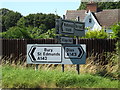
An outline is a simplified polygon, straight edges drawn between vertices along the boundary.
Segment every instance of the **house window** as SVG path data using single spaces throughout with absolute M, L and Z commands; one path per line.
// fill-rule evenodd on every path
M 89 17 L 89 23 L 93 22 L 92 21 L 91 17 L 90 19 Z

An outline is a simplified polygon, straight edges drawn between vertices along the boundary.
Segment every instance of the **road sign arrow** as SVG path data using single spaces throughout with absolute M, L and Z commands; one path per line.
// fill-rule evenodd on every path
M 84 52 L 84 50 L 82 48 L 83 47 L 79 48 L 78 47 L 79 53 L 78 57 L 82 58 L 81 57 L 83 56 Z
M 36 48 L 37 47 L 34 47 L 31 52 L 31 56 L 34 61 L 36 60 L 33 54 Z
M 81 45 L 69 44 L 28 44 L 27 47 L 27 64 L 85 64 L 86 60 L 85 61 L 86 57 L 86 45 L 82 44 Z
M 36 61 L 36 59 L 34 55 L 34 53 L 36 49 L 37 48 L 32 46 L 28 54 L 31 59 L 31 61 Z

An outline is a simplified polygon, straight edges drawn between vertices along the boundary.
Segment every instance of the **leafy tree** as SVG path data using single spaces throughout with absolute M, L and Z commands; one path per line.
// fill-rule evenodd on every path
M 86 33 L 85 38 L 91 38 L 104 39 L 108 38 L 108 34 L 102 29 L 103 30 L 95 30 L 91 31 L 93 30 L 88 30 Z
M 120 9 L 120 2 L 99 2 L 98 5 L 99 8 L 102 9 Z
M 21 26 L 29 27 L 30 26 L 39 28 L 42 24 L 43 25 L 47 28 L 45 30 L 44 28 L 45 32 L 49 29 L 55 28 L 55 19 L 58 18 L 59 18 L 59 16 L 52 14 L 46 14 L 38 13 L 36 14 L 30 14 L 28 15 L 29 16 L 23 17 L 18 21 L 17 25 L 19 26 L 23 25 Z
M 87 2 L 81 2 L 81 3 L 78 9 L 76 10 L 85 10 L 86 8 L 86 6 Z
M 0 9 L 0 15 L 6 16 L 5 15 L 11 10 L 5 9 L 7 8 L 4 8 Z
M 120 2 L 98 2 L 98 8 L 102 10 L 105 9 L 120 9 Z M 81 2 L 81 4 L 77 10 L 85 10 L 86 8 L 86 6 L 87 2 Z
M 7 31 L 7 29 L 9 29 L 11 27 L 16 26 L 17 21 L 23 16 L 20 14 L 20 13 L 12 11 L 13 10 L 9 10 L 7 9 L 4 8 L 0 9 L 0 15 L 2 18 L 2 31 Z
M 39 38 L 41 34 L 43 34 L 45 28 L 46 28 L 44 24 L 40 24 L 42 25 L 38 28 L 36 27 L 30 27 L 32 26 L 27 27 L 27 30 L 31 38 L 38 39 Z
M 22 17 L 18 20 L 17 25 L 17 26 L 21 27 L 25 27 L 26 25 L 25 26 L 26 22 L 24 17 Z
M 55 33 L 55 28 L 53 28 L 49 30 L 45 33 L 41 34 L 39 38 L 55 38 L 56 34 Z
M 120 39 L 120 22 L 118 22 L 118 23 L 112 26 L 111 28 L 113 32 L 111 38 L 116 38 Z
M 52 28 L 55 28 L 55 19 L 59 18 L 59 16 L 58 15 L 50 14 L 44 14 L 40 13 L 34 14 L 29 14 L 28 16 L 24 16 L 24 18 L 20 13 L 16 12 L 3 8 L 4 9 L 0 9 L 0 12 L 4 14 L 0 14 L 0 17 L 2 17 L 2 21 L 0 25 L 2 25 L 2 28 L 4 32 L 0 33 L 0 37 L 7 38 L 37 38 L 35 39 L 42 38 L 48 38 L 46 37 L 53 38 L 55 34 L 53 31 L 56 30 Z
M 21 27 L 23 28 L 19 27 L 16 26 L 14 27 L 9 28 L 9 30 L 5 32 L 2 33 L 2 37 L 4 38 L 8 38 L 10 39 L 13 38 L 11 39 L 22 38 L 31 38 L 29 35 L 29 34 L 26 27 Z

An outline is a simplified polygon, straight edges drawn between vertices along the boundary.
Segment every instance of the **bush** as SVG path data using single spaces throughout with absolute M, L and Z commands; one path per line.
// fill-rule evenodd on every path
M 85 38 L 91 38 L 104 39 L 108 38 L 108 34 L 102 29 L 103 30 L 88 30 L 86 33 Z
M 120 39 L 120 22 L 116 24 L 111 27 L 111 28 L 113 32 L 111 39 L 112 38 L 116 38 Z
M 2 37 L 5 38 L 13 39 L 22 38 L 31 38 L 29 35 L 26 27 L 21 27 L 23 28 L 19 27 L 15 26 L 16 27 L 12 27 L 7 31 L 2 33 Z

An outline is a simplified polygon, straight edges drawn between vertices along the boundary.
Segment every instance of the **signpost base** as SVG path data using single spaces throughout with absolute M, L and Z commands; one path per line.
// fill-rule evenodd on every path
M 62 64 L 62 72 L 64 72 L 64 64 Z
M 36 64 L 35 66 L 35 70 L 38 70 L 38 65 L 40 64 Z
M 80 69 L 79 64 L 76 65 L 76 69 L 78 73 L 79 75 L 80 73 Z

